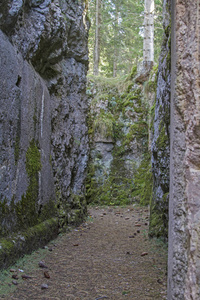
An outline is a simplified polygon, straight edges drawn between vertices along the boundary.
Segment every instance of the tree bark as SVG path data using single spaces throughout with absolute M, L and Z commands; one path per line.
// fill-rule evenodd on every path
M 143 50 L 143 61 L 154 61 L 154 0 L 145 0 L 145 4 L 144 21 L 144 31 Z
M 94 53 L 94 57 L 93 74 L 97 76 L 98 74 L 99 76 L 99 70 L 100 52 L 100 36 L 101 18 L 101 0 L 96 0 L 96 21 L 95 38 Z
M 119 8 L 118 1 L 116 1 L 115 8 L 115 16 L 114 33 L 114 45 L 113 62 L 113 78 L 117 77 L 117 65 L 119 54 L 119 23 Z

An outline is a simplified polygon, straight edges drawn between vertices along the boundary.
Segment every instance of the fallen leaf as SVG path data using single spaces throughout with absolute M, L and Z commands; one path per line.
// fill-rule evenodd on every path
M 159 279 L 156 281 L 160 284 L 162 284 L 163 283 L 161 279 Z
M 74 247 L 79 246 L 79 244 L 75 244 L 72 246 L 76 246 Z
M 46 270 L 44 273 L 44 277 L 48 279 L 50 278 L 50 276 L 48 272 Z
M 31 279 L 32 277 L 25 274 L 21 275 L 22 279 L 26 280 L 27 279 Z
M 16 272 L 16 270 L 14 269 L 10 269 L 10 272 Z
M 12 278 L 17 280 L 18 279 L 18 275 L 16 274 L 14 274 L 13 273 Z
M 141 255 L 141 256 L 145 256 L 149 254 L 147 252 L 143 252 Z

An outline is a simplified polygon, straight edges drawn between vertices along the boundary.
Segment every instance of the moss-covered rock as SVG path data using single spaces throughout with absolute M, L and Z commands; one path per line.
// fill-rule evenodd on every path
M 136 72 L 136 67 L 133 67 L 133 71 L 125 80 L 119 81 L 114 81 L 93 77 L 89 77 L 88 84 L 88 93 L 90 101 L 90 113 L 88 121 L 91 145 L 91 155 L 86 186 L 86 198 L 89 203 L 93 203 L 113 205 L 118 205 L 129 204 L 137 200 L 145 205 L 149 203 L 151 196 L 151 192 L 152 180 L 150 162 L 150 155 L 148 155 L 148 140 L 149 136 L 148 125 L 148 103 L 144 99 L 143 87 L 139 84 L 135 84 L 133 79 Z
M 27 190 L 25 195 L 23 195 L 20 201 L 16 202 L 14 196 L 10 204 L 7 199 L 0 203 L 1 222 L 0 229 L 0 236 L 6 236 L 9 231 L 16 232 L 24 230 L 52 217 L 56 215 L 56 205 L 54 201 L 50 199 L 48 203 L 44 204 L 43 205 L 39 204 L 39 173 L 42 167 L 40 151 L 38 146 L 34 139 L 31 142 L 26 154 L 26 170 L 28 177 L 28 185 Z
M 169 195 L 169 191 L 162 196 L 162 200 L 161 205 L 152 201 L 151 204 L 151 215 L 150 222 L 149 235 L 152 237 L 157 237 L 161 238 L 165 240 L 168 235 L 168 211 Z M 153 202 L 154 203 L 154 207 L 153 204 Z
M 45 245 L 52 239 L 56 237 L 59 231 L 58 220 L 59 219 L 53 218 L 44 222 L 29 228 L 25 231 L 22 231 L 18 234 L 14 234 L 9 237 L 0 239 L 0 269 L 5 268 L 12 264 L 20 257 L 25 253 L 30 253 L 34 250 Z

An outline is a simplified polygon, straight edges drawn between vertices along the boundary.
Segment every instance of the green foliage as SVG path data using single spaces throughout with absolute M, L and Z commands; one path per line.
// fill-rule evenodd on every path
M 117 67 L 117 76 L 122 76 L 131 72 L 132 65 L 137 63 L 140 58 L 142 58 L 143 52 L 143 40 L 142 36 L 144 16 L 144 1 L 136 0 L 102 0 L 101 12 L 100 47 L 100 64 L 99 68 L 100 74 L 111 78 L 113 75 L 114 64 L 116 63 Z M 161 47 L 161 42 L 163 33 L 162 20 L 162 0 L 155 0 L 154 36 L 154 40 L 155 62 L 158 62 L 159 55 Z M 89 34 L 90 73 L 93 71 L 93 54 L 95 34 L 95 28 L 96 24 L 95 19 L 95 0 L 90 0 L 88 13 L 91 21 L 91 26 Z

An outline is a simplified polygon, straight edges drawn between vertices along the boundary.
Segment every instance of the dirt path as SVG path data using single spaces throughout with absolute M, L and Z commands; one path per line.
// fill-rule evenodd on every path
M 147 236 L 148 224 L 148 213 L 146 209 L 136 208 L 131 207 L 122 208 L 90 208 L 87 223 L 58 238 L 57 240 L 50 243 L 43 253 L 37 251 L 28 258 L 28 262 L 19 263 L 16 267 L 16 272 L 8 272 L 7 280 L 2 283 L 2 287 L 16 288 L 4 297 L 0 288 L 0 299 L 60 300 L 85 299 L 89 300 L 112 299 L 137 299 L 141 300 L 154 299 L 166 299 L 166 251 L 161 244 L 157 244 L 153 241 L 149 241 Z M 15 281 L 19 284 L 15 287 L 11 277 L 16 273 L 19 279 Z M 41 259 L 49 269 L 43 269 L 37 265 Z M 32 278 L 21 280 L 21 274 L 29 275 Z M 50 278 L 45 278 L 44 272 L 48 272 Z M 23 273 L 17 270 L 23 268 Z

